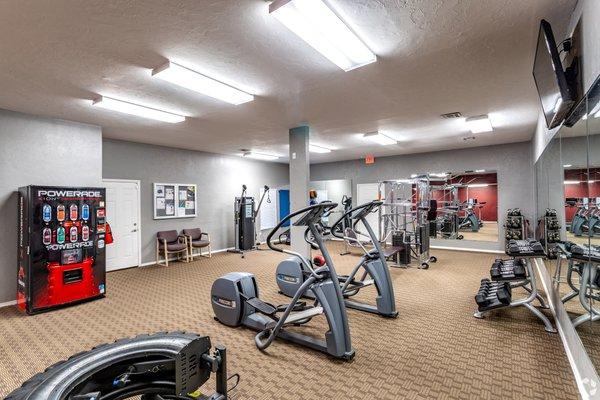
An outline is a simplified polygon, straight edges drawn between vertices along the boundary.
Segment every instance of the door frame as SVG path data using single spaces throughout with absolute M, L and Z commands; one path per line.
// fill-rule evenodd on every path
M 142 264 L 142 252 L 141 233 L 142 229 L 141 210 L 141 180 L 125 179 L 121 179 L 103 178 L 101 182 L 128 183 L 132 183 L 136 184 L 137 188 L 137 198 L 138 208 L 137 217 L 138 223 L 137 236 L 138 242 L 137 257 L 138 261 L 137 264 L 138 269 Z

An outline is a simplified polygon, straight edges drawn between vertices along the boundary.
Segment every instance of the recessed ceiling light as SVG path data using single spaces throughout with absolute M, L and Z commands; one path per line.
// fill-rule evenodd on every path
M 398 141 L 390 137 L 378 132 L 370 132 L 372 133 L 367 133 L 363 135 L 363 138 L 367 140 L 371 141 L 380 145 L 389 145 L 396 144 L 399 142 Z
M 490 120 L 487 115 L 479 115 L 481 116 L 469 117 L 465 121 L 472 133 L 477 134 L 475 133 L 489 132 L 494 131 Z
M 332 150 L 328 148 L 318 145 L 313 144 L 309 144 L 309 151 L 315 153 L 330 153 Z
M 259 153 L 251 151 L 243 152 L 243 156 L 249 158 L 260 160 L 267 160 L 271 161 L 272 160 L 276 160 L 280 158 L 281 157 L 269 154 Z
M 274 0 L 269 7 L 269 12 L 290 30 L 331 61 L 345 71 L 354 69 L 376 61 L 376 56 L 328 6 L 321 0 Z
M 253 100 L 254 96 L 245 92 L 211 78 L 186 67 L 182 66 L 169 60 L 167 63 L 153 70 L 151 75 L 174 84 L 217 99 L 236 105 L 248 102 Z
M 92 102 L 92 105 L 102 108 L 127 114 L 170 123 L 177 123 L 185 121 L 186 117 L 168 112 L 116 99 L 104 96 L 102 96 Z
M 572 164 L 564 164 L 563 166 L 564 168 L 568 168 L 572 167 Z

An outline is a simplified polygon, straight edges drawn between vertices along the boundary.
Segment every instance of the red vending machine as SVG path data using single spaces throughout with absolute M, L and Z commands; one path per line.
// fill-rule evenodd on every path
M 103 297 L 105 292 L 105 241 L 106 225 L 104 188 L 85 188 L 28 186 L 19 188 L 18 203 L 19 216 L 18 225 L 18 274 L 17 305 L 23 311 L 32 314 L 88 300 Z

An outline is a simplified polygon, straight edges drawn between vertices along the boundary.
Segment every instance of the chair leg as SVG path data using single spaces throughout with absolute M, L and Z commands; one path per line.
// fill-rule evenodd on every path
M 211 245 L 210 243 L 208 247 L 209 254 L 209 258 L 212 258 L 212 254 Z
M 168 250 L 165 249 L 164 253 L 165 255 L 165 266 L 169 267 L 169 254 Z
M 160 265 L 159 262 L 159 248 L 157 243 L 156 248 L 156 264 L 159 265 Z

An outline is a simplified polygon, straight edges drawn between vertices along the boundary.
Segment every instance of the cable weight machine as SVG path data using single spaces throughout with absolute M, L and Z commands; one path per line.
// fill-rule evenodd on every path
M 234 204 L 235 248 L 227 252 L 238 253 L 244 258 L 244 253 L 248 251 L 259 250 L 260 243 L 257 241 L 256 224 L 256 220 L 264 200 L 266 196 L 267 203 L 271 202 L 269 194 L 269 187 L 265 184 L 264 190 L 257 205 L 253 196 L 247 196 L 247 187 L 244 183 L 242 186 L 242 192 L 240 196 L 235 198 Z

